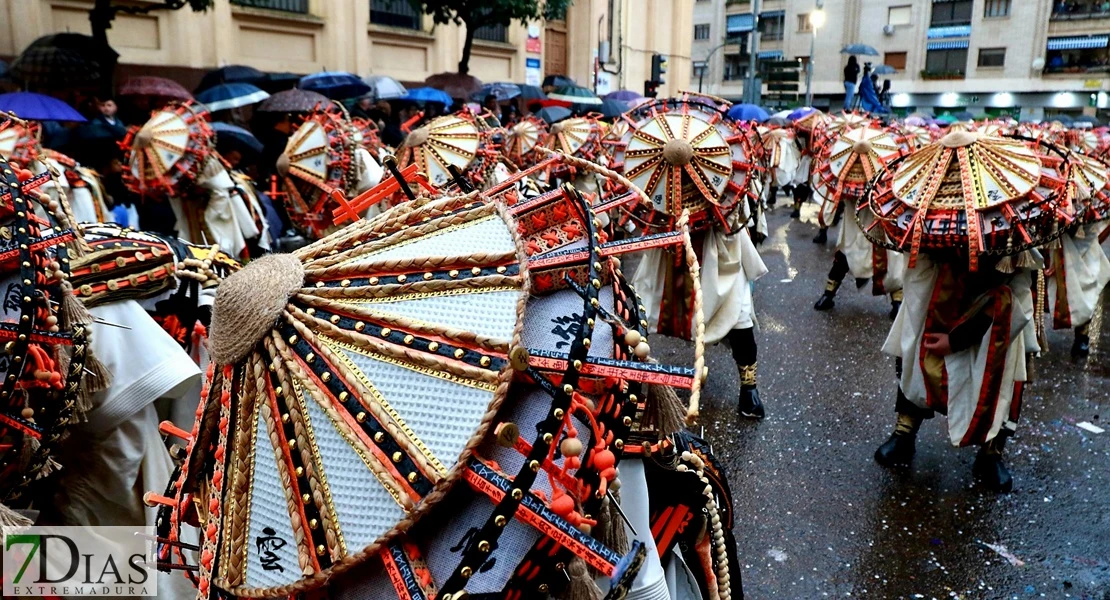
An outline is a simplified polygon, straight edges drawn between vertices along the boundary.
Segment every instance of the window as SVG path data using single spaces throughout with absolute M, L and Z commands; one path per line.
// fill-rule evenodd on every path
M 496 24 L 483 26 L 475 30 L 475 39 L 498 42 L 508 42 L 508 26 L 503 24 Z
M 928 50 L 926 58 L 926 72 L 933 75 L 954 76 L 963 77 L 966 72 L 967 56 L 968 50 L 965 48 L 957 48 L 953 49 L 948 49 Z
M 308 0 L 231 0 L 231 4 L 259 8 L 295 13 L 308 14 Z
M 985 18 L 1003 17 L 1008 17 L 1010 14 L 1011 0 L 986 0 L 985 4 L 984 15 Z
M 710 24 L 700 24 L 694 26 L 694 40 L 705 40 L 709 39 L 710 35 Z
M 1006 48 L 984 48 L 979 50 L 978 67 L 1004 67 Z
M 884 56 L 884 64 L 900 71 L 905 70 L 907 58 L 907 52 L 887 52 Z
M 888 25 L 895 26 L 899 26 L 910 25 L 912 22 L 912 5 L 906 5 L 904 6 L 893 6 L 888 9 Z
M 706 76 L 708 69 L 708 65 L 706 61 L 695 61 L 692 63 L 693 71 L 693 77 L 698 78 L 703 78 Z
M 403 0 L 371 0 L 370 22 L 374 24 L 417 30 L 421 30 L 421 14 L 416 12 L 408 2 Z
M 801 33 L 807 33 L 813 31 L 809 20 L 809 13 L 797 14 L 797 31 Z
M 939 26 L 962 25 L 970 24 L 973 4 L 972 0 L 934 0 L 932 7 L 932 12 L 930 25 L 934 27 Z
M 783 40 L 784 36 L 785 22 L 785 15 L 780 12 L 775 14 L 765 14 L 761 15 L 759 26 L 761 33 L 761 41 L 776 41 Z
M 747 78 L 748 66 L 748 57 L 737 54 L 725 55 L 724 70 L 724 80 L 739 80 Z

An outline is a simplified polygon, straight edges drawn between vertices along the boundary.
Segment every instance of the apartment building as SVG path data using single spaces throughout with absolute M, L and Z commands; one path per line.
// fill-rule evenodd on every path
M 880 79 L 891 79 L 895 112 L 928 111 L 938 113 L 967 111 L 977 114 L 1038 118 L 1054 114 L 1097 114 L 1110 107 L 1110 2 L 1093 0 L 770 0 L 760 3 L 758 20 L 753 11 L 753 0 L 697 0 L 694 7 L 693 86 L 700 80 L 705 91 L 731 98 L 740 98 L 751 61 L 752 37 L 759 36 L 756 60 L 781 59 L 807 62 L 814 55 L 812 86 L 816 105 L 837 108 L 843 100 L 842 70 L 847 58 L 839 52 L 845 44 L 860 43 L 875 47 L 880 56 L 859 58 L 874 65 L 887 64 L 894 72 Z M 815 30 L 809 17 L 821 5 L 824 24 Z
M 143 14 L 120 14 L 109 31 L 109 42 L 120 54 L 121 73 L 167 74 L 187 84 L 195 83 L 205 70 L 228 64 L 247 64 L 263 70 L 303 74 L 324 70 L 341 70 L 361 74 L 383 74 L 414 84 L 433 74 L 456 71 L 465 35 L 458 25 L 435 25 L 429 17 L 415 12 L 405 0 L 216 0 L 215 6 L 206 12 L 158 10 Z M 477 33 L 470 63 L 471 73 L 484 81 L 532 82 L 549 74 L 569 75 L 580 84 L 603 92 L 624 88 L 642 90 L 644 80 L 650 78 L 652 53 L 669 56 L 668 84 L 659 89 L 665 95 L 681 89 L 690 78 L 689 54 L 693 0 L 576 0 L 564 20 L 484 28 Z M 39 36 L 56 32 L 90 33 L 88 14 L 94 0 L 0 0 L 0 57 L 10 58 Z

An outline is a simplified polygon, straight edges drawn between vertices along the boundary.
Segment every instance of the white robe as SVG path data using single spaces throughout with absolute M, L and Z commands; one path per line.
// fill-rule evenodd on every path
M 754 324 L 754 310 L 751 284 L 768 272 L 745 228 L 732 235 L 726 235 L 716 226 L 706 233 L 702 252 L 701 283 L 705 324 L 705 344 L 717 343 L 733 329 L 751 328 Z M 633 286 L 641 296 L 648 315 L 649 328 L 657 331 L 663 298 L 667 261 L 673 260 L 673 252 L 659 249 L 645 251 L 633 278 Z
M 891 293 L 902 289 L 907 260 L 904 254 L 874 246 L 863 231 L 851 212 L 852 208 L 846 205 L 844 216 L 841 221 L 836 247 L 846 256 L 851 276 L 860 279 L 871 279 L 875 274 L 874 256 L 876 252 L 886 253 L 887 271 L 882 283 L 885 293 Z
M 1099 243 L 1098 234 L 1108 226 L 1105 221 L 1083 225 L 1081 236 L 1065 235 L 1060 238 L 1062 249 L 1064 276 L 1066 289 L 1067 309 L 1071 327 L 1078 327 L 1089 323 L 1093 317 L 1102 292 L 1110 281 L 1110 261 Z M 1057 282 L 1056 277 L 1050 277 L 1048 281 L 1048 299 L 1055 315 L 1056 306 Z M 1052 265 L 1058 269 L 1060 265 Z
M 883 352 L 902 359 L 903 368 L 900 387 L 907 399 L 921 407 L 927 407 L 926 382 L 919 359 L 926 318 L 939 270 L 938 266 L 926 254 L 920 254 L 915 267 L 906 270 L 903 304 L 883 346 Z M 1004 426 L 1013 431 L 1017 424 L 1009 421 L 1010 406 L 1014 399 L 1014 382 L 1027 381 L 1026 354 L 1039 352 L 1034 321 L 1034 307 L 1030 271 L 1018 270 L 1007 283 L 1013 292 L 1013 307 L 1010 326 L 1011 342 L 1005 358 L 1005 368 L 996 408 L 987 440 L 993 439 Z M 984 336 L 979 345 L 945 356 L 945 367 L 948 377 L 948 425 L 950 441 L 958 447 L 968 430 L 978 403 L 979 391 L 984 379 L 989 336 Z

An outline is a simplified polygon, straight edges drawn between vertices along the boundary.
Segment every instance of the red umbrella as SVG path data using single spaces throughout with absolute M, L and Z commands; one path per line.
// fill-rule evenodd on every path
M 442 90 L 450 95 L 452 98 L 464 100 L 470 98 L 473 94 L 481 89 L 483 84 L 480 80 L 473 76 L 468 74 L 450 73 L 441 73 L 430 76 L 425 80 L 425 84 L 430 87 Z
M 135 76 L 130 78 L 120 87 L 119 96 L 152 96 L 185 101 L 194 99 L 192 95 L 182 86 L 176 82 L 167 78 L 152 76 Z

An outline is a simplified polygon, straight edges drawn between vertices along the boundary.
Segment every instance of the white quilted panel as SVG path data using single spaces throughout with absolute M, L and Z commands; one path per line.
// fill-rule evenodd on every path
M 573 290 L 562 290 L 549 295 L 530 299 L 525 312 L 525 326 L 522 333 L 522 339 L 527 347 L 568 353 L 582 313 L 583 299 Z M 596 319 L 588 355 L 596 357 L 612 357 L 613 353 L 612 327 L 600 319 Z M 598 295 L 601 306 L 614 313 L 613 292 L 609 286 L 603 286 Z
M 268 587 L 289 584 L 299 579 L 301 574 L 296 551 L 296 544 L 289 516 L 287 503 L 277 468 L 277 457 L 270 442 L 268 428 L 261 416 L 257 421 L 251 497 L 248 530 L 245 583 L 249 587 Z M 261 543 L 270 554 L 265 555 L 267 561 L 262 563 Z M 270 565 L 269 570 L 263 565 Z
M 498 253 L 512 251 L 515 247 L 512 237 L 506 225 L 498 215 L 491 216 L 459 226 L 449 227 L 425 236 L 419 237 L 405 243 L 390 246 L 378 252 L 361 257 L 351 263 L 392 259 L 402 259 L 426 256 L 431 257 L 441 257 L 464 256 L 480 253 Z
M 388 315 L 404 317 L 425 323 L 451 327 L 472 332 L 507 342 L 511 340 L 516 320 L 516 305 L 520 292 L 516 290 L 510 290 L 476 293 L 465 290 L 420 298 L 406 299 L 402 297 L 360 302 L 355 303 Z
M 307 418 L 311 426 L 326 480 L 341 532 L 345 541 L 348 554 L 355 554 L 370 544 L 404 517 L 405 513 L 390 494 L 377 480 L 349 442 L 337 431 L 324 411 L 307 392 L 303 394 Z
M 345 348 L 334 347 L 346 356 L 364 373 L 371 384 L 424 444 L 435 458 L 448 470 L 455 464 L 467 441 L 477 429 L 494 395 L 492 391 L 458 384 L 444 378 L 427 375 L 395 364 L 375 359 Z

